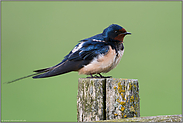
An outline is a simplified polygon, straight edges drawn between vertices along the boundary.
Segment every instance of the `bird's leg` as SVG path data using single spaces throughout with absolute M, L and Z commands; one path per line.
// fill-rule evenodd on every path
M 89 78 L 96 78 L 92 76 L 94 75 L 90 74 L 91 77 L 86 77 Z
M 94 78 L 92 74 L 90 74 L 91 78 Z
M 112 76 L 107 76 L 105 77 L 103 76 L 99 73 L 98 73 L 101 79 L 102 78 L 112 78 Z
M 93 77 L 97 78 L 101 78 L 102 77 L 96 75 Z
M 102 74 L 98 73 L 99 75 L 100 76 L 95 75 L 94 77 L 91 73 L 90 76 L 92 77 L 86 77 L 89 78 L 112 78 L 112 76 L 105 76 L 107 77 L 100 75 Z

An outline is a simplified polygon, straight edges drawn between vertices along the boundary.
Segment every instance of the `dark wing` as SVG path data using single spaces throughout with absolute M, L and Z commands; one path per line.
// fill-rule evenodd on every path
M 33 72 L 44 73 L 33 77 L 34 78 L 42 78 L 54 76 L 66 73 L 73 71 L 77 71 L 83 67 L 88 64 L 96 57 L 101 54 L 106 54 L 108 52 L 109 48 L 109 46 L 104 42 L 99 42 L 90 40 L 88 41 L 80 42 L 80 43 L 75 46 L 75 47 L 68 55 L 64 57 L 64 60 L 60 63 L 52 67 L 38 70 L 37 70 Z

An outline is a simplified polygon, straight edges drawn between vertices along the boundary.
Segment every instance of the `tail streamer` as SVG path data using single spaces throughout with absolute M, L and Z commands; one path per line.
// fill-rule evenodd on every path
M 40 72 L 38 73 L 36 73 L 22 77 L 8 82 L 4 82 L 3 84 L 9 84 L 20 80 L 23 79 L 33 76 L 41 74 Z

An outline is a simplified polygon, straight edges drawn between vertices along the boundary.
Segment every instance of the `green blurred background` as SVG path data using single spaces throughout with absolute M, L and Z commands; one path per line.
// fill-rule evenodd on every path
M 89 37 L 102 32 L 104 28 L 113 23 L 120 25 L 133 34 L 130 36 L 126 36 L 124 42 L 125 48 L 125 52 L 119 65 L 114 69 L 108 73 L 102 75 L 111 75 L 115 78 L 121 78 L 138 79 L 140 84 L 140 108 L 141 116 L 172 115 L 177 114 L 181 114 L 182 104 L 181 84 L 182 80 L 181 76 L 182 70 L 181 66 L 182 64 L 181 60 L 182 56 L 181 51 L 182 46 L 181 27 L 182 20 L 181 19 L 181 1 L 171 2 L 173 1 L 160 2 L 148 1 L 144 2 L 136 1 L 138 2 L 131 1 L 127 2 L 123 1 L 105 2 L 66 2 L 61 1 L 57 2 L 21 2 L 3 1 L 1 5 L 2 21 L 1 62 L 2 71 L 1 72 L 2 82 L 6 82 L 27 75 L 32 74 L 34 70 L 53 66 L 60 62 L 67 53 L 77 44 L 79 40 Z M 35 79 L 29 78 L 10 84 L 2 84 L 1 92 L 2 110 L 2 120 L 46 121 L 77 121 L 77 98 L 78 78 L 87 77 L 84 75 L 79 75 L 75 72 L 74 72 L 50 78 L 40 79 Z

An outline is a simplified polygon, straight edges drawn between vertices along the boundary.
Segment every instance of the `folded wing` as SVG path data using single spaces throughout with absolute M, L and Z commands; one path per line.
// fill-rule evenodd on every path
M 62 62 L 52 67 L 38 70 L 37 70 L 33 72 L 41 73 L 43 73 L 33 77 L 34 78 L 42 78 L 54 76 L 66 73 L 73 71 L 77 71 L 84 67 L 86 65 L 90 63 L 94 58 L 99 56 L 100 54 L 104 54 L 104 55 L 108 52 L 109 48 L 109 46 L 104 42 L 100 42 L 90 40 L 86 41 L 81 42 L 75 46 L 73 50 L 66 56 L 64 58 Z

